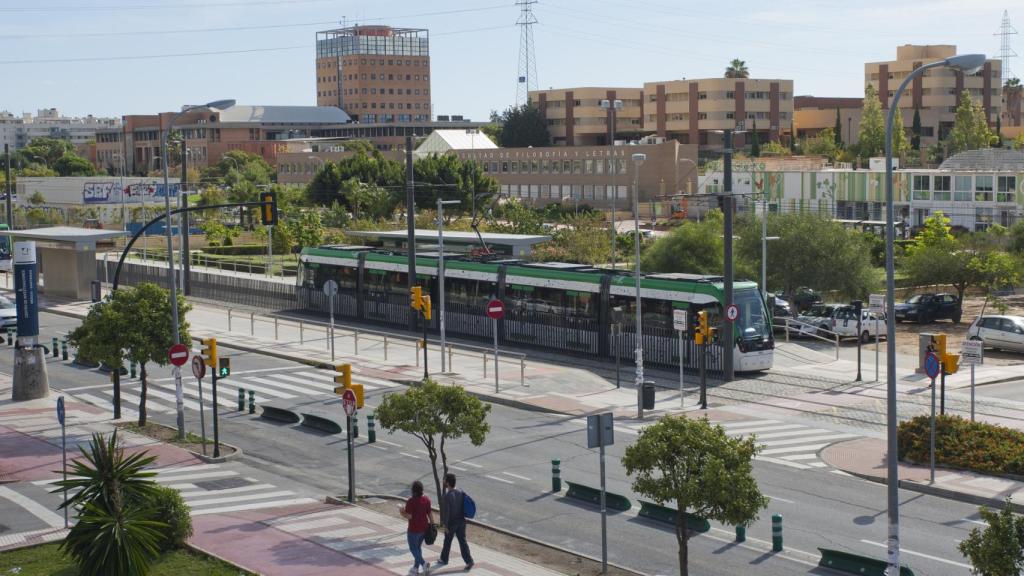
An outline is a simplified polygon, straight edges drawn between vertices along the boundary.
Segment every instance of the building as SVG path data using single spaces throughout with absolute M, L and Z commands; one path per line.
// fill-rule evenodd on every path
M 608 88 L 584 87 L 582 88 L 554 89 L 529 92 L 530 101 L 537 105 L 546 119 L 553 144 L 557 146 L 584 146 L 607 145 L 611 138 L 611 111 L 600 107 L 600 101 L 606 99 L 610 101 L 621 100 L 623 107 L 616 112 L 615 139 L 635 139 L 643 135 L 642 92 L 639 88 Z
M 153 214 L 164 210 L 164 186 L 161 178 L 93 176 L 89 177 L 22 177 L 17 180 L 14 202 L 18 207 L 28 209 L 36 208 L 60 216 L 59 220 L 71 223 L 82 217 L 93 219 L 102 225 L 121 224 L 126 220 L 131 221 L 133 212 L 136 220 L 145 220 Z M 177 198 L 180 186 L 178 178 L 169 178 L 171 199 Z
M 1002 121 L 1001 123 L 1003 128 L 1018 127 L 1024 126 L 1024 117 L 1022 117 L 1022 95 L 1024 95 L 1024 86 L 1019 84 L 1015 86 L 1007 86 L 1004 84 L 1003 89 L 1002 108 L 1001 106 Z
M 235 149 L 259 155 L 272 165 L 276 164 L 277 153 L 284 150 L 284 141 L 297 138 L 332 137 L 350 121 L 348 115 L 336 107 L 290 106 L 251 106 L 238 105 L 222 110 L 195 110 L 182 115 L 176 122 L 174 130 L 185 137 L 188 163 L 200 168 L 219 162 L 224 154 Z M 161 143 L 162 131 L 175 113 L 166 112 L 154 115 L 125 115 L 120 127 L 101 130 L 96 133 L 96 167 L 112 174 L 127 174 L 144 175 L 161 167 Z
M 697 146 L 668 141 L 656 144 L 527 148 L 500 148 L 488 150 L 454 150 L 461 160 L 473 160 L 482 165 L 484 171 L 498 181 L 501 195 L 535 206 L 564 202 L 567 207 L 587 205 L 600 209 L 632 210 L 636 167 L 631 155 L 638 153 L 646 154 L 646 159 L 640 169 L 638 198 L 641 214 L 651 214 L 659 199 L 675 198 L 677 203 L 686 203 L 681 195 L 697 193 Z
M 750 132 L 756 128 L 760 142 L 779 139 L 779 135 L 790 130 L 793 119 L 793 81 L 780 79 L 713 78 L 643 83 L 643 88 L 567 88 L 530 92 L 530 98 L 542 111 L 547 121 L 554 145 L 587 146 L 607 144 L 610 138 L 611 111 L 600 107 L 600 99 L 621 99 L 624 107 L 617 112 L 616 135 L 627 139 L 647 135 L 676 140 L 681 143 L 698 145 L 702 150 L 721 151 L 723 140 L 720 131 L 742 126 L 746 133 L 736 135 L 735 146 L 742 147 L 749 143 Z
M 115 118 L 103 118 L 90 115 L 85 117 L 72 117 L 62 116 L 56 108 L 38 110 L 35 117 L 28 113 L 17 116 L 7 111 L 0 111 L 0 150 L 6 143 L 12 151 L 28 145 L 35 138 L 46 137 L 69 140 L 74 146 L 81 146 L 93 140 L 97 131 L 118 126 L 121 120 Z
M 797 139 L 813 138 L 822 130 L 827 128 L 834 129 L 838 110 L 841 127 L 840 134 L 843 144 L 848 146 L 856 142 L 857 138 L 863 105 L 863 98 L 834 97 L 796 96 L 794 100 L 794 127 Z
M 974 100 L 981 102 L 991 126 L 995 127 L 996 119 L 1000 116 L 1002 103 L 1001 64 L 1000 59 L 988 59 L 979 71 L 970 75 L 948 68 L 941 67 L 928 70 L 914 80 L 901 97 L 899 104 L 905 128 L 911 129 L 915 109 L 920 109 L 921 125 L 921 146 L 933 145 L 946 138 L 954 123 L 956 107 L 961 93 L 966 89 Z M 865 83 L 873 85 L 877 90 L 884 111 L 889 109 L 896 89 L 912 70 L 924 64 L 957 55 L 956 45 L 904 45 L 898 47 L 896 60 L 866 63 L 864 67 Z
M 316 32 L 316 85 L 318 106 L 332 106 L 341 108 L 356 122 L 374 124 L 428 122 L 431 118 L 429 37 L 426 29 L 396 28 L 385 26 L 354 26 L 345 28 Z
M 276 158 L 277 182 L 284 184 L 304 185 L 309 183 L 326 162 L 336 162 L 354 156 L 357 152 L 348 147 L 349 138 L 315 138 L 290 140 L 282 144 L 283 149 L 279 149 Z M 382 151 L 383 156 L 387 159 L 404 163 L 404 150 L 396 150 Z
M 477 129 L 454 130 L 450 129 L 439 129 L 434 131 L 416 147 L 414 154 L 418 157 L 423 157 L 433 154 L 442 155 L 454 150 L 466 149 L 473 150 L 498 149 L 497 145 L 485 134 Z

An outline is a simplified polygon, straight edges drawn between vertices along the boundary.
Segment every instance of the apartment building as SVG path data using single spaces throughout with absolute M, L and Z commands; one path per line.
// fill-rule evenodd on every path
M 794 128 L 798 139 L 813 138 L 822 130 L 828 128 L 835 129 L 837 110 L 839 115 L 841 140 L 844 145 L 856 143 L 863 105 L 863 98 L 833 97 L 796 96 L 794 100 Z
M 911 127 L 915 109 L 920 109 L 922 146 L 933 145 L 946 138 L 954 123 L 956 107 L 961 93 L 966 89 L 974 100 L 981 102 L 991 126 L 995 126 L 1002 104 L 1001 61 L 997 59 L 988 59 L 979 71 L 970 75 L 947 68 L 936 68 L 928 70 L 914 80 L 900 99 L 899 106 L 906 129 Z M 956 45 L 910 45 L 898 46 L 896 60 L 866 63 L 864 67 L 865 83 L 873 85 L 878 91 L 880 101 L 884 110 L 890 109 L 895 90 L 911 71 L 924 64 L 957 55 Z
M 638 88 L 617 88 L 582 87 L 566 89 L 553 89 L 529 92 L 530 101 L 538 106 L 546 118 L 553 145 L 559 146 L 583 146 L 606 145 L 612 140 L 612 108 L 601 108 L 601 100 L 622 101 L 622 108 L 615 111 L 615 124 L 614 133 L 616 139 L 635 139 L 644 135 L 642 109 L 642 91 Z
M 106 118 L 89 115 L 84 117 L 72 117 L 64 116 L 55 108 L 37 110 L 36 116 L 27 113 L 17 116 L 7 111 L 0 111 L 0 151 L 6 143 L 12 151 L 21 148 L 36 138 L 48 137 L 68 140 L 76 146 L 83 145 L 93 139 L 98 130 L 116 127 L 121 121 L 117 118 Z
M 427 29 L 395 28 L 387 26 L 353 26 L 316 33 L 316 85 L 318 106 L 334 106 L 342 109 L 356 122 L 374 124 L 428 122 L 431 118 L 429 35 Z
M 240 150 L 262 156 L 271 165 L 276 164 L 276 155 L 285 150 L 284 141 L 296 138 L 327 137 L 336 136 L 335 132 L 349 122 L 349 117 L 337 107 L 287 106 L 251 106 L 237 105 L 223 110 L 195 110 L 180 116 L 173 129 L 185 138 L 187 159 L 192 166 L 200 167 L 219 162 L 223 155 L 232 150 Z M 97 131 L 96 136 L 96 156 L 94 162 L 97 168 L 113 174 L 127 174 L 144 175 L 161 167 L 161 134 L 175 112 L 166 112 L 153 115 L 124 115 L 121 127 Z

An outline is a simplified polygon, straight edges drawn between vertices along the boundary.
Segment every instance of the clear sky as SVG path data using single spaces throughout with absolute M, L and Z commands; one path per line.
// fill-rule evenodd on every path
M 183 104 L 233 97 L 241 104 L 315 105 L 314 33 L 346 22 L 429 28 L 431 41 L 434 114 L 460 114 L 483 121 L 492 109 L 505 109 L 515 98 L 520 30 L 514 25 L 519 13 L 513 0 L 23 0 L 0 0 L 0 109 L 18 113 L 52 106 L 69 115 L 115 116 L 177 109 Z M 907 43 L 956 44 L 960 52 L 998 53 L 1001 15 L 1013 2 L 986 0 L 862 0 L 855 2 L 812 0 L 725 0 L 716 2 L 683 0 L 538 0 L 534 33 L 539 87 L 596 86 L 639 86 L 645 81 L 721 76 L 731 58 L 745 59 L 752 77 L 794 79 L 796 95 L 861 96 L 864 62 L 894 59 L 897 45 Z M 1013 37 L 1016 50 L 1024 55 L 1024 34 Z M 1016 58 L 1010 66 L 1024 74 L 1024 60 Z M 1016 15 L 1018 28 L 1024 31 L 1024 9 Z

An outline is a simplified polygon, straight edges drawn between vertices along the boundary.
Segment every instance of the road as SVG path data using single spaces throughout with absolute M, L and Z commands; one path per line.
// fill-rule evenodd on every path
M 551 493 L 551 459 L 561 459 L 562 478 L 596 486 L 598 482 L 598 453 L 585 447 L 585 425 L 580 419 L 494 406 L 489 420 L 492 430 L 481 448 L 460 439 L 449 444 L 449 460 L 463 487 L 478 501 L 478 520 L 593 556 L 600 557 L 600 525 L 596 508 Z M 820 547 L 840 548 L 883 559 L 886 519 L 884 486 L 857 479 L 824 467 L 795 467 L 778 462 L 758 460 L 754 470 L 762 491 L 773 499 L 769 507 L 748 530 L 748 543 L 736 545 L 732 528 L 715 525 L 711 531 L 691 540 L 691 565 L 697 574 L 726 575 L 752 573 L 771 575 L 814 573 Z M 338 400 L 324 393 L 331 373 L 320 373 L 306 366 L 256 354 L 242 353 L 221 345 L 221 355 L 231 356 L 233 373 L 221 386 L 221 439 L 244 449 L 244 462 L 255 465 L 280 481 L 269 482 L 277 493 L 282 485 L 298 494 L 280 496 L 284 499 L 319 493 L 343 494 L 346 486 L 345 443 L 343 436 L 322 434 L 240 413 L 235 408 L 237 385 L 257 389 L 257 401 L 266 396 L 297 403 L 324 404 L 341 414 Z M 978 523 L 977 507 L 911 492 L 901 492 L 903 559 L 920 575 L 970 573 L 955 545 Z M 424 447 L 411 435 L 378 433 L 378 443 L 367 445 L 364 428 L 356 452 L 358 490 L 362 493 L 403 494 L 415 478 L 434 486 Z M 609 514 L 609 560 L 653 575 L 676 572 L 675 538 L 672 531 L 628 512 Z M 108 376 L 51 359 L 48 363 L 51 387 L 109 406 Z M 608 489 L 636 500 L 620 464 L 623 449 L 635 439 L 639 424 L 628 420 L 616 423 L 616 444 L 607 450 Z M 151 367 L 151 419 L 173 426 L 173 382 L 168 368 Z M 815 432 L 799 424 L 752 419 L 734 425 L 736 430 L 795 435 L 777 442 L 796 444 Z M 371 410 L 384 393 L 403 390 L 401 386 L 355 374 L 354 381 L 368 384 L 367 403 Z M 770 554 L 770 516 L 779 512 L 784 517 L 785 553 Z M 76 320 L 42 313 L 41 334 L 62 333 L 77 324 Z M 186 413 L 188 430 L 198 432 L 198 413 L 190 401 Z M 124 383 L 128 409 L 137 382 Z M 10 372 L 10 355 L 0 355 L 0 370 Z

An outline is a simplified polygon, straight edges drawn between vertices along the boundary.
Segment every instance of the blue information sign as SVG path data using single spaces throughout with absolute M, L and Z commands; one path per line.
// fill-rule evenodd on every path
M 57 400 L 57 416 L 59 424 L 63 426 L 65 422 L 65 405 L 63 396 L 59 396 Z
M 25 242 L 16 242 L 14 246 L 13 264 L 15 279 L 15 290 L 17 313 L 17 333 L 19 338 L 34 338 L 38 336 L 39 332 L 37 290 L 38 277 L 35 242 L 27 241 Z
M 924 366 L 927 377 L 934 379 L 940 374 L 941 368 L 941 364 L 937 355 L 930 351 L 926 356 Z

